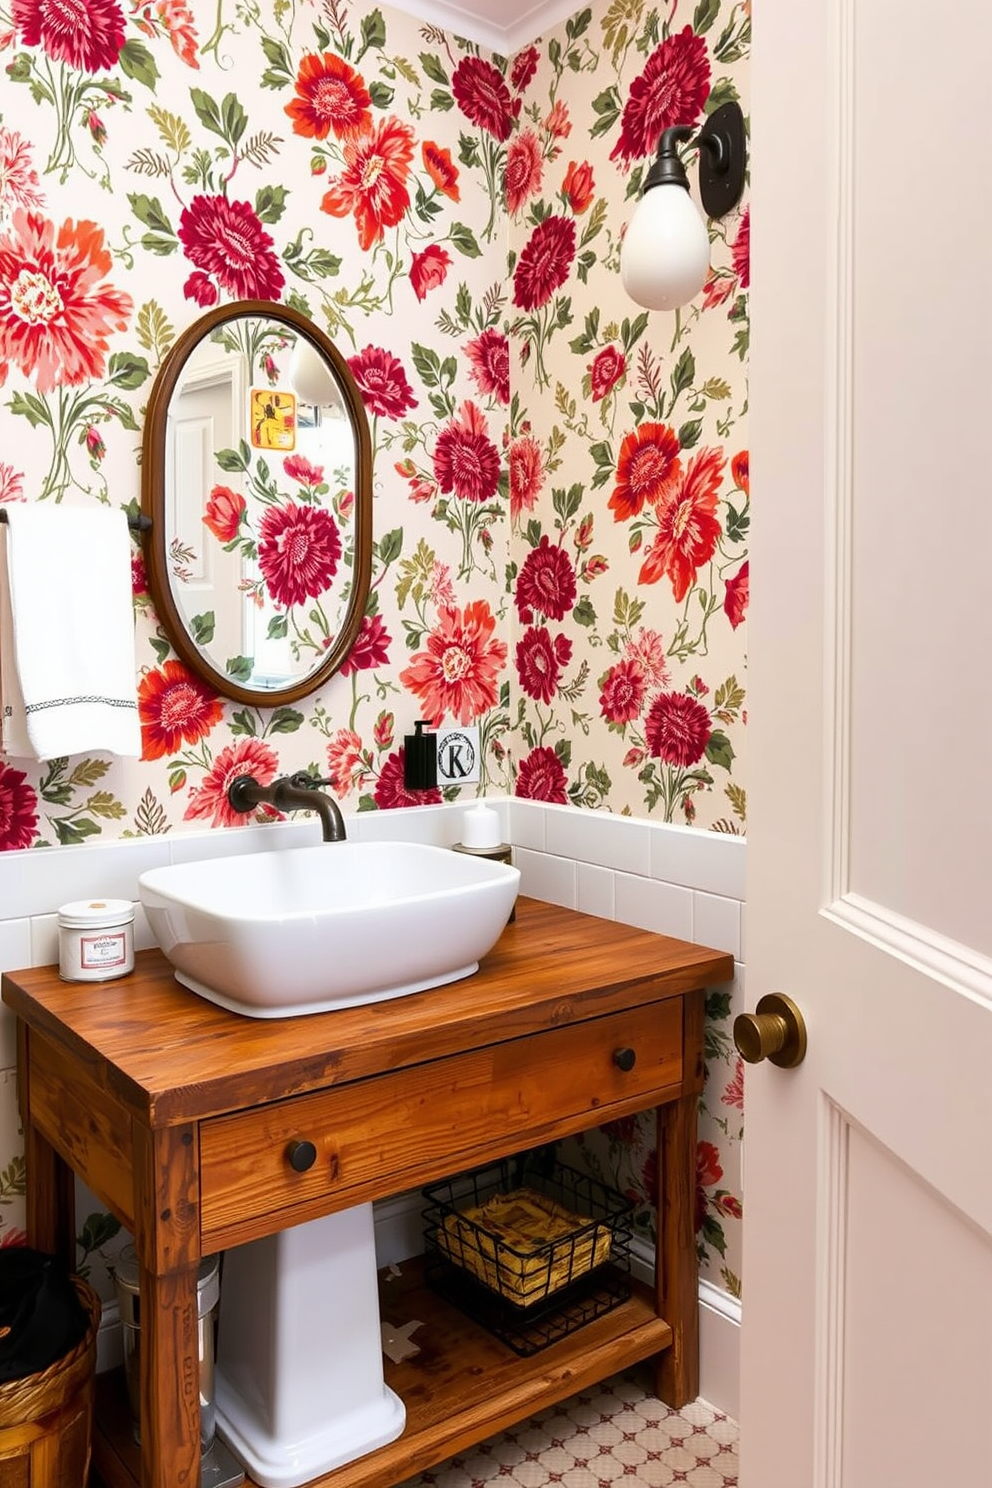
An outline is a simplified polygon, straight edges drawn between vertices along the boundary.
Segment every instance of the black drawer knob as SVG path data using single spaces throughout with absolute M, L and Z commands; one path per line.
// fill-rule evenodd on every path
M 286 1155 L 290 1165 L 296 1172 L 304 1172 L 311 1168 L 315 1162 L 317 1153 L 315 1145 L 307 1140 L 292 1140 L 286 1150 Z
M 625 1072 L 629 1071 L 634 1067 L 636 1060 L 636 1054 L 634 1049 L 628 1047 L 615 1050 L 613 1056 L 613 1060 L 616 1066 L 621 1070 Z

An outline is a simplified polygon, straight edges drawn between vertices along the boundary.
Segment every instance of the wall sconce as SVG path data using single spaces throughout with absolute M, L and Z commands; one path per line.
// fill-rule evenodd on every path
M 344 410 L 338 386 L 324 358 L 314 345 L 303 336 L 298 336 L 292 351 L 289 368 L 289 380 L 291 388 L 301 403 L 329 411 L 331 417 L 343 416 Z
M 679 126 L 666 129 L 660 137 L 657 155 L 645 179 L 643 191 L 623 239 L 620 261 L 621 277 L 625 291 L 637 303 L 648 309 L 673 310 L 691 301 L 703 287 L 709 269 L 710 249 L 708 230 L 689 194 L 689 181 L 676 147 L 692 138 L 692 127 Z M 699 151 L 699 189 L 703 208 L 709 218 L 720 218 L 738 204 L 744 188 L 746 153 L 744 118 L 740 105 L 730 102 L 713 111 L 692 143 Z

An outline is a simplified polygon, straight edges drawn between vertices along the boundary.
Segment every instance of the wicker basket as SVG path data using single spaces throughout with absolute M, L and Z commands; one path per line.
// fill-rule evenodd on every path
M 80 1277 L 72 1277 L 77 1294 L 89 1320 L 85 1336 L 78 1345 L 43 1371 L 0 1384 L 0 1488 L 85 1488 L 89 1470 L 96 1353 L 96 1336 L 102 1307 L 96 1293 Z

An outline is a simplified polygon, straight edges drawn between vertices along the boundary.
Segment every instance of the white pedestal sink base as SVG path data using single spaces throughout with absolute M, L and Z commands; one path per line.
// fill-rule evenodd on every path
M 222 1276 L 216 1387 L 218 1432 L 262 1488 L 294 1488 L 396 1439 L 405 1427 L 404 1403 L 384 1384 L 376 1275 L 372 1204 L 364 1204 L 233 1249 L 225 1254 Z

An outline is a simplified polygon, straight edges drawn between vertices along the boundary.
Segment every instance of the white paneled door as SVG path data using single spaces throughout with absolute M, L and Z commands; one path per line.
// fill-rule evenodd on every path
M 992 1480 L 992 769 L 992 500 L 988 467 L 992 408 L 992 148 L 992 10 L 981 0 L 942 7 L 911 0 L 755 0 L 752 129 L 752 607 L 749 619 L 749 823 L 746 963 L 750 1004 L 772 990 L 790 995 L 806 1015 L 809 1054 L 795 1071 L 758 1063 L 747 1068 L 741 1435 L 741 1488 L 985 1488 Z

